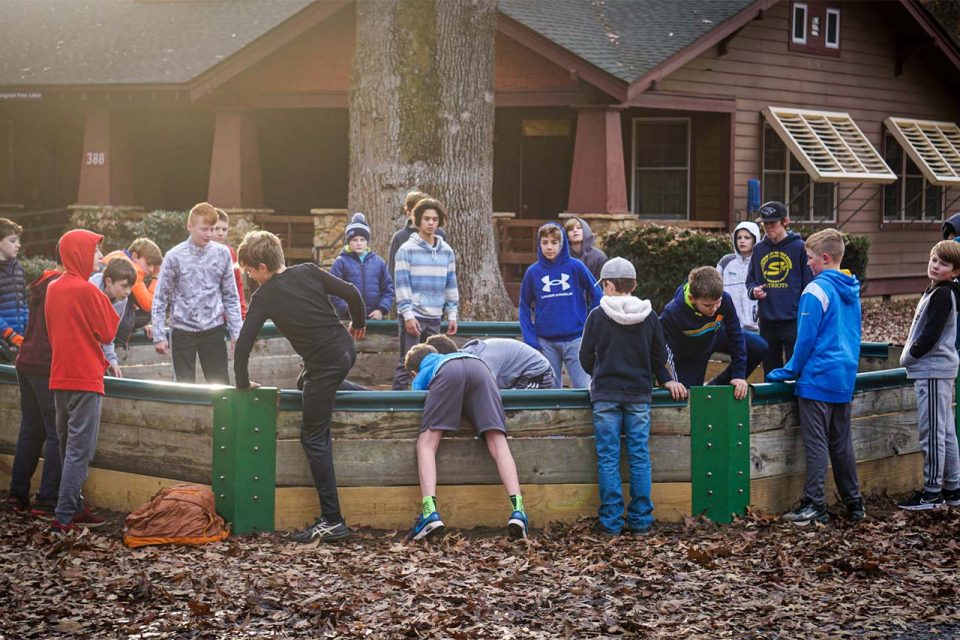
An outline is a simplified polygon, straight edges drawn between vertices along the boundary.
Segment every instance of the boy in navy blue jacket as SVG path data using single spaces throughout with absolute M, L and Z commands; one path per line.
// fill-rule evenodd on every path
M 785 520 L 801 525 L 829 521 L 824 486 L 827 467 L 831 463 L 837 488 L 852 521 L 861 521 L 865 515 L 857 474 L 856 458 L 851 435 L 851 404 L 859 361 L 861 330 L 860 286 L 856 278 L 840 270 L 844 249 L 843 235 L 835 229 L 825 229 L 810 236 L 805 247 L 809 267 L 816 278 L 805 287 L 800 299 L 797 339 L 793 355 L 783 368 L 770 371 L 767 379 L 771 381 L 796 380 L 795 392 L 797 396 L 806 461 L 806 477 L 803 496 L 795 508 L 783 516 Z
M 668 368 L 668 354 L 659 322 L 649 302 L 630 295 L 636 287 L 636 270 L 629 261 L 618 257 L 607 261 L 599 271 L 604 294 L 598 307 L 592 311 L 587 319 L 578 356 L 584 369 L 592 376 L 590 391 L 595 432 L 600 500 L 599 517 L 601 531 L 609 535 L 619 535 L 625 524 L 631 533 L 644 534 L 653 524 L 653 504 L 650 497 L 652 473 L 649 452 L 650 407 L 655 375 L 677 401 L 686 397 L 686 389 L 676 381 Z M 620 467 L 621 430 L 625 436 L 630 470 L 630 502 L 625 523 Z
M 370 229 L 362 213 L 354 213 L 345 233 L 347 244 L 330 269 L 331 274 L 356 286 L 364 299 L 369 319 L 381 320 L 388 314 L 393 304 L 394 294 L 394 284 L 385 262 L 374 252 L 368 248 L 370 237 Z M 350 319 L 347 302 L 336 296 L 329 297 L 341 319 Z
M 758 300 L 759 332 L 769 346 L 763 361 L 765 374 L 783 365 L 784 359 L 791 358 L 797 337 L 797 314 L 801 293 L 813 278 L 805 253 L 805 244 L 799 235 L 786 231 L 790 221 L 786 205 L 772 200 L 761 206 L 759 210 L 765 236 L 754 248 L 747 276 L 748 298 Z
M 0 218 L 0 337 L 8 345 L 3 349 L 3 353 L 9 353 L 9 360 L 12 364 L 23 341 L 28 319 L 28 305 L 26 295 L 26 286 L 24 270 L 17 259 L 20 247 L 20 238 L 23 229 L 16 223 L 6 218 Z
M 666 341 L 672 353 L 678 381 L 687 387 L 703 385 L 710 356 L 715 352 L 728 353 L 731 359 L 730 365 L 707 384 L 725 385 L 733 384 L 736 399 L 745 398 L 748 388 L 746 379 L 762 360 L 766 352 L 766 344 L 762 337 L 742 330 L 732 297 L 724 289 L 722 277 L 714 267 L 704 266 L 691 270 L 687 283 L 678 288 L 673 300 L 666 305 L 660 317 Z
M 589 270 L 583 262 L 570 257 L 569 245 L 562 227 L 555 222 L 548 222 L 538 229 L 538 261 L 527 269 L 521 284 L 519 316 L 524 342 L 543 353 L 553 367 L 555 388 L 562 387 L 562 368 L 565 363 L 574 388 L 587 388 L 590 381 L 579 360 L 580 342 L 587 313 L 599 304 L 600 293 Z

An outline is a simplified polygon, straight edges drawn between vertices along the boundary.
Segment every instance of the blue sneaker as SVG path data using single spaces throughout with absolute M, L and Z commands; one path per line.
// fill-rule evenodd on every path
M 510 537 L 518 539 L 526 538 L 529 524 L 528 517 L 524 512 L 517 510 L 513 511 L 507 524 Z
M 445 526 L 438 511 L 434 511 L 429 516 L 425 517 L 421 514 L 418 516 L 414 526 L 408 535 L 407 540 L 417 541 L 431 537 L 441 533 Z

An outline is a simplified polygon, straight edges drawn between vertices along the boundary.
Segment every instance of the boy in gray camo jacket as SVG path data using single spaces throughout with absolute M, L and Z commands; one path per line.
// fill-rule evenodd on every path
M 169 250 L 161 268 L 152 308 L 152 319 L 155 350 L 161 354 L 171 353 L 177 382 L 195 383 L 196 379 L 196 362 L 198 355 L 207 384 L 229 384 L 228 359 L 224 333 L 229 332 L 232 347 L 238 337 L 242 323 L 239 298 L 230 251 L 226 246 L 212 241 L 214 227 L 219 220 L 217 211 L 211 204 L 204 202 L 192 207 L 186 224 L 191 237 Z M 170 312 L 170 338 L 166 333 L 168 307 Z

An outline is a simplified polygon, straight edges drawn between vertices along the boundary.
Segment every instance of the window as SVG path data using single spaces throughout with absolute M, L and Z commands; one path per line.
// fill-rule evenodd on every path
M 810 185 L 811 177 L 769 124 L 765 123 L 763 129 L 763 138 L 762 197 L 763 201 L 776 200 L 787 203 L 792 221 L 811 222 L 831 222 L 836 220 L 837 185 L 833 183 L 817 183 Z
M 793 6 L 792 42 L 799 44 L 807 44 L 807 5 L 804 3 L 795 3 Z
M 634 118 L 633 123 L 633 161 L 632 210 L 643 218 L 687 219 L 689 212 L 690 121 L 685 118 Z
M 826 12 L 826 24 L 825 47 L 833 49 L 839 49 L 839 34 L 840 10 L 835 8 L 828 8 Z
M 884 158 L 897 174 L 899 179 L 896 183 L 885 185 L 883 189 L 883 218 L 885 222 L 907 222 L 940 220 L 943 215 L 944 187 L 928 182 L 920 169 L 912 160 L 892 134 L 887 131 L 884 138 Z

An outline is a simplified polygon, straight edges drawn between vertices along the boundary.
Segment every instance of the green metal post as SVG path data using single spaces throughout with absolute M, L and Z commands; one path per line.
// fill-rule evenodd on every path
M 235 534 L 246 534 L 258 532 L 270 532 L 274 530 L 276 471 L 276 427 L 278 408 L 278 391 L 273 387 L 245 390 L 227 389 L 216 392 L 214 404 L 212 483 L 218 513 L 231 523 L 231 531 Z
M 730 523 L 734 515 L 743 515 L 750 500 L 750 430 L 749 426 L 750 404 L 748 399 L 734 400 L 733 386 L 711 386 L 690 388 L 691 470 L 692 510 L 694 516 L 705 515 L 716 522 Z

